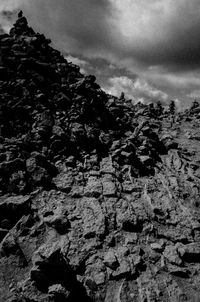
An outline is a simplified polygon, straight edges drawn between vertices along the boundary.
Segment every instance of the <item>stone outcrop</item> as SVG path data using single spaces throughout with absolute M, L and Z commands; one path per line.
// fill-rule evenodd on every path
M 21 14 L 9 34 L 0 35 L 1 60 L 0 67 L 0 278 L 0 300 L 9 302 L 84 301 L 126 302 L 130 301 L 147 302 L 200 301 L 200 295 L 200 222 L 199 217 L 200 165 L 199 161 L 200 151 L 199 129 L 200 125 L 200 106 L 196 102 L 191 108 L 181 113 L 176 113 L 172 103 L 167 111 L 159 104 L 155 105 L 136 104 L 126 101 L 123 95 L 119 98 L 106 94 L 96 82 L 95 77 L 82 75 L 78 66 L 66 61 L 62 55 L 50 46 L 50 41 L 30 28 L 25 17 Z

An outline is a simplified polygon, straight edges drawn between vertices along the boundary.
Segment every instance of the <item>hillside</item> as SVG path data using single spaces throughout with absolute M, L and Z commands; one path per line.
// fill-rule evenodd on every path
M 0 35 L 0 252 L 0 300 L 12 302 L 81 301 L 130 302 L 159 302 L 200 301 L 200 203 L 199 199 L 200 181 L 200 106 L 196 102 L 190 109 L 177 114 L 173 109 L 165 109 L 159 104 L 138 104 L 134 105 L 123 97 L 119 98 L 106 94 L 96 82 L 95 76 L 81 74 L 79 67 L 67 61 L 59 52 L 50 46 L 51 42 L 44 35 L 34 32 L 23 15 L 19 12 L 19 17 L 9 34 Z

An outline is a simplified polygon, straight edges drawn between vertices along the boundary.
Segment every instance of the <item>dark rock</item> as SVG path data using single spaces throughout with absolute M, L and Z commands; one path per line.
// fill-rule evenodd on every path
M 19 196 L 13 196 L 5 198 L 1 198 L 0 203 L 0 225 L 2 228 L 6 228 L 11 229 L 14 225 L 23 215 L 27 215 L 30 212 L 31 200 L 29 196 L 23 196 L 17 195 Z
M 100 205 L 97 199 L 93 198 L 83 198 L 82 202 L 82 206 L 83 230 L 83 234 L 85 238 L 92 238 L 96 236 L 104 237 L 105 233 L 105 218 Z
M 48 288 L 48 292 L 54 301 L 59 301 L 63 302 L 67 300 L 69 298 L 70 292 L 60 284 L 55 284 L 53 285 Z
M 104 259 L 104 264 L 113 270 L 115 270 L 119 265 L 119 263 L 113 251 L 109 251 L 105 254 Z
M 182 259 L 187 262 L 200 262 L 200 247 L 198 243 L 192 243 L 187 245 L 179 247 L 178 250 L 179 253 Z
M 68 265 L 66 261 L 62 255 L 61 250 L 60 244 L 57 242 L 51 243 L 53 242 L 48 242 L 39 248 L 33 257 L 33 262 L 34 266 L 31 270 L 31 276 L 30 274 L 31 279 L 35 282 L 39 288 L 46 288 L 54 284 L 58 284 L 63 282 L 65 279 L 64 274 L 66 274 L 68 270 Z

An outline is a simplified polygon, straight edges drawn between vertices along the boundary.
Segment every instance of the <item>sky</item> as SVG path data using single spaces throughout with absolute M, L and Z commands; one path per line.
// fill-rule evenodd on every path
M 155 102 L 159 100 L 165 105 L 173 98 L 179 107 L 186 107 L 195 99 L 200 100 L 200 0 L 72 0 L 0 0 L 0 27 L 7 32 L 16 15 L 16 11 L 22 9 L 30 24 L 36 31 L 43 33 L 52 40 L 53 47 L 58 48 L 68 60 L 80 65 L 82 73 L 93 74 L 97 77 L 97 81 L 109 94 L 120 95 L 123 90 L 126 97 L 135 101 L 147 102 Z

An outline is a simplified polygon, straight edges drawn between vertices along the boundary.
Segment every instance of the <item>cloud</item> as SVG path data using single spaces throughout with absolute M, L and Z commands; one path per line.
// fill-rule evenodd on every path
M 178 69 L 183 68 L 188 69 L 200 66 L 200 58 L 199 54 L 200 48 L 200 4 L 199 0 L 133 0 L 72 0 L 74 1 L 66 0 L 26 0 L 6 1 L 4 0 L 0 7 L 16 7 L 21 6 L 24 10 L 33 25 L 37 30 L 46 32 L 56 43 L 60 48 L 67 47 L 69 52 L 88 56 L 92 56 L 108 58 L 114 61 L 127 59 L 147 65 L 163 65 L 172 68 Z
M 1 0 L 0 5 L 0 26 L 2 34 L 4 32 L 5 32 L 9 31 L 10 27 L 14 21 L 16 17 L 16 9 L 18 9 L 20 5 L 25 1 L 21 0 L 15 0 L 17 1 L 9 0 Z
M 196 99 L 200 99 L 200 90 L 196 90 L 192 91 L 189 95 L 188 93 L 188 97 L 192 98 L 193 100 Z
M 53 40 L 57 47 L 70 53 L 89 56 L 91 55 L 104 57 L 110 50 L 115 48 L 116 36 L 113 29 L 112 22 L 112 7 L 109 0 L 72 0 L 74 1 L 66 0 L 60 0 L 56 1 L 52 0 L 27 0 L 22 7 L 29 20 L 31 25 L 38 31 L 43 32 Z
M 89 67 L 89 63 L 86 61 L 70 55 L 66 55 L 68 56 L 65 56 L 65 58 L 68 62 L 72 62 L 74 64 L 79 66 L 80 67 L 80 71 L 81 73 L 86 74 L 87 67 L 88 69 Z
M 118 12 L 116 15 L 116 23 L 123 38 L 125 49 L 127 56 L 132 56 L 139 61 L 148 64 L 152 64 L 165 65 L 178 68 L 190 68 L 190 67 L 200 63 L 199 55 L 200 45 L 200 20 L 199 16 L 200 12 L 200 4 L 199 0 L 147 0 L 137 0 L 133 1 L 129 0 L 110 0 L 113 4 Z
M 191 73 L 187 74 L 180 74 L 164 73 L 162 74 L 158 73 L 154 73 L 156 74 L 152 74 L 148 75 L 149 79 L 150 77 L 152 81 L 162 84 L 167 84 L 171 86 L 173 86 L 180 89 L 184 89 L 189 88 L 193 86 L 194 87 L 199 86 L 200 88 L 200 75 L 196 75 Z
M 163 103 L 167 103 L 169 100 L 169 96 L 165 93 L 155 88 L 150 85 L 144 80 L 140 79 L 136 79 L 134 80 L 124 76 L 122 77 L 116 77 L 110 78 L 108 82 L 109 84 L 105 89 L 108 93 L 113 95 L 120 96 L 121 92 L 124 92 L 127 99 L 128 98 L 133 99 L 133 101 L 138 102 L 148 103 L 151 102 L 156 102 L 159 100 Z
M 103 84 L 107 78 L 115 78 L 123 76 L 129 77 L 129 72 L 123 72 L 125 69 L 134 75 L 145 80 L 152 87 L 156 87 L 157 91 L 165 91 L 166 95 L 182 96 L 189 95 L 192 91 L 200 89 L 198 77 L 200 66 L 200 0 L 194 0 L 90 0 L 21 0 L 0 0 L 0 11 L 13 11 L 21 7 L 34 29 L 45 34 L 52 39 L 53 45 L 64 53 L 70 53 L 72 57 L 91 62 L 91 60 L 104 59 L 108 61 L 110 65 L 109 71 L 99 72 Z M 8 29 L 10 21 L 0 14 L 0 24 L 3 24 L 4 29 Z M 83 70 L 92 70 L 88 65 L 82 66 Z M 99 68 L 99 64 L 97 64 L 97 75 Z

